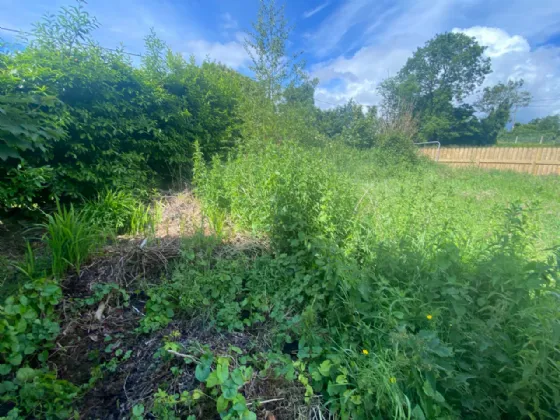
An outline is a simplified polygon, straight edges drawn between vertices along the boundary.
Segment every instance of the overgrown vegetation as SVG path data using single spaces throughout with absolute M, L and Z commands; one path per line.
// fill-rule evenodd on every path
M 412 142 L 418 138 L 482 144 L 493 143 L 515 108 L 527 103 L 520 81 L 486 89 L 476 107 L 460 102 L 478 87 L 491 67 L 476 41 L 461 34 L 442 34 L 417 51 L 397 76 L 383 84 L 384 107 L 364 109 L 354 102 L 324 112 L 313 105 L 317 80 L 309 80 L 297 55 L 288 50 L 289 28 L 274 1 L 264 1 L 246 45 L 252 54 L 255 81 L 217 63 L 188 61 L 173 53 L 151 31 L 141 66 L 134 66 L 121 51 L 109 52 L 96 45 L 89 35 L 98 24 L 79 3 L 36 25 L 32 42 L 22 51 L 0 53 L 0 204 L 3 217 L 27 221 L 25 252 L 19 260 L 5 257 L 5 277 L 14 276 L 16 290 L 0 304 L 0 418 L 114 418 L 209 419 L 338 418 L 345 419 L 558 418 L 560 414 L 560 289 L 560 178 L 445 168 L 418 157 Z M 195 195 L 171 196 L 182 203 L 175 207 L 153 188 L 172 185 L 183 187 L 188 179 Z

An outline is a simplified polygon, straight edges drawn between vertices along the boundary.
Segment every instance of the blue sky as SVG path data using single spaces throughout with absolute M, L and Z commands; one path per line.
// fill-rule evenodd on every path
M 316 93 L 317 106 L 326 107 L 343 103 L 352 98 L 365 105 L 377 104 L 380 99 L 375 89 L 383 79 L 396 73 L 413 51 L 437 33 L 454 30 L 467 33 L 488 47 L 487 54 L 491 57 L 494 71 L 487 79 L 487 84 L 523 77 L 534 98 L 533 104 L 519 113 L 520 121 L 560 112 L 560 0 L 309 0 L 305 1 L 287 0 L 285 14 L 294 27 L 290 47 L 295 51 L 303 50 L 309 72 L 321 81 Z M 176 51 L 188 55 L 194 54 L 199 59 L 209 56 L 241 71 L 247 71 L 248 57 L 243 47 L 243 31 L 248 28 L 258 9 L 258 0 L 89 0 L 87 10 L 97 17 L 102 26 L 94 34 L 102 46 L 115 48 L 121 41 L 129 52 L 143 52 L 143 38 L 151 26 Z M 26 30 L 46 12 L 55 12 L 59 6 L 73 4 L 72 0 L 0 0 L 0 26 Z M 0 31 L 0 35 L 9 40 L 10 34 Z

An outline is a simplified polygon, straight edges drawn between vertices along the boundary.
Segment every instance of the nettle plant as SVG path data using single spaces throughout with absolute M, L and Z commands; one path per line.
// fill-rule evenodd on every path
M 251 367 L 241 366 L 234 368 L 230 371 L 230 359 L 226 357 L 218 357 L 216 361 L 212 353 L 206 353 L 201 359 L 195 370 L 195 376 L 201 382 L 210 390 L 210 396 L 216 400 L 216 408 L 222 419 L 227 420 L 239 419 L 244 420 L 256 420 L 256 414 L 249 410 L 247 402 L 240 389 L 253 378 L 253 370 Z

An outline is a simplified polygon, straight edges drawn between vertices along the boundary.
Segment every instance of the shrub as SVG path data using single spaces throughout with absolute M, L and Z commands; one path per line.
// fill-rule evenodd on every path
M 0 54 L 0 192 L 0 208 L 47 206 L 55 195 L 64 201 L 95 197 L 98 192 L 106 189 L 136 191 L 146 191 L 153 187 L 175 180 L 180 186 L 191 176 L 193 144 L 197 139 L 208 154 L 224 153 L 236 143 L 240 136 L 240 120 L 238 106 L 242 76 L 224 66 L 206 61 L 198 67 L 194 60 L 186 61 L 179 55 L 167 54 L 166 46 L 152 34 L 147 39 L 146 57 L 156 57 L 156 63 L 146 62 L 139 68 L 133 65 L 122 51 L 109 51 L 98 47 L 91 36 L 98 23 L 81 5 L 74 8 L 62 8 L 58 14 L 45 17 L 33 30 L 33 41 L 22 51 L 3 50 Z M 75 39 L 71 34 L 79 33 L 81 38 Z

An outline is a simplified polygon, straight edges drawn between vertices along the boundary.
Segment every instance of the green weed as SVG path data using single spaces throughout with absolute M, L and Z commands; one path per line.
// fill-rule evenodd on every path
M 203 308 L 222 329 L 250 329 L 264 322 L 278 346 L 297 340 L 299 360 L 307 366 L 310 379 L 299 378 L 324 396 L 330 409 L 345 418 L 442 418 L 495 418 L 505 413 L 518 418 L 534 413 L 544 419 L 558 416 L 560 376 L 557 368 L 559 349 L 557 305 L 559 270 L 557 253 L 542 245 L 552 245 L 551 238 L 544 235 L 542 203 L 521 204 L 513 199 L 531 197 L 531 187 L 552 193 L 558 186 L 554 179 L 535 180 L 514 174 L 451 171 L 420 161 L 417 165 L 399 164 L 387 172 L 374 166 L 378 161 L 374 153 L 358 155 L 347 149 L 334 148 L 326 159 L 322 149 L 306 149 L 287 143 L 248 153 L 224 163 L 215 159 L 209 167 L 200 165 L 195 177 L 197 192 L 204 203 L 227 211 L 236 224 L 271 235 L 274 253 L 249 260 L 239 256 L 229 260 L 208 254 L 201 259 L 187 258 L 178 265 L 167 290 L 173 290 L 172 299 L 189 314 Z M 480 181 L 491 181 L 513 193 L 507 197 L 500 192 L 485 195 Z M 555 202 L 548 200 L 548 210 L 557 211 Z
M 92 252 L 100 246 L 101 242 L 100 232 L 83 211 L 76 210 L 72 204 L 69 208 L 57 203 L 57 210 L 55 213 L 46 215 L 47 222 L 38 226 L 45 230 L 43 240 L 47 247 L 52 259 L 51 271 L 56 278 L 60 278 L 69 267 L 73 267 L 79 275 L 81 266 L 85 262 Z

